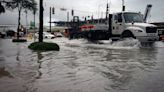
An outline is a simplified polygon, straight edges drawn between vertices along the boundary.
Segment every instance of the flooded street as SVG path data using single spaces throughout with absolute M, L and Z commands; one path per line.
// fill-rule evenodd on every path
M 47 41 L 59 43 L 61 49 L 59 52 L 55 51 L 45 52 L 35 52 L 28 49 L 27 46 L 32 42 L 22 43 L 12 43 L 10 39 L 0 39 L 0 92 L 163 92 L 164 90 L 163 85 L 164 87 L 164 43 L 160 42 L 156 42 L 152 47 L 141 47 L 138 41 L 131 41 L 129 40 L 117 42 L 105 41 L 99 42 L 102 44 L 94 44 L 82 39 L 78 40 L 69 40 L 65 38 L 48 39 Z

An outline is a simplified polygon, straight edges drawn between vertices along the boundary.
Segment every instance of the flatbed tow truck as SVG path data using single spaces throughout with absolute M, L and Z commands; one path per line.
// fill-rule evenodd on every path
M 85 38 L 89 40 L 107 40 L 111 39 L 114 41 L 116 41 L 120 39 L 128 38 L 132 38 L 137 39 L 141 42 L 153 42 L 158 41 L 159 37 L 158 36 L 157 28 L 155 25 L 144 22 L 143 18 L 141 13 L 132 12 L 128 12 L 122 11 L 122 12 L 111 14 L 109 14 L 109 17 L 107 21 L 103 23 L 86 23 L 81 25 L 79 21 L 79 17 L 78 16 L 74 16 L 73 21 L 70 28 L 67 30 L 69 34 L 69 38 L 71 39 L 78 38 Z
M 92 41 L 101 40 L 107 40 L 112 39 L 112 41 L 115 41 L 120 40 L 126 38 L 130 38 L 137 39 L 141 42 L 145 42 L 154 43 L 154 42 L 159 40 L 158 32 L 157 30 L 157 26 L 154 25 L 146 22 L 152 6 L 151 4 L 147 5 L 146 10 L 144 15 L 139 12 L 126 12 L 125 9 L 124 0 L 123 1 L 122 12 L 115 13 L 111 14 L 108 14 L 108 3 L 107 5 L 107 9 L 106 18 L 104 22 L 99 22 L 95 23 L 93 19 L 91 21 L 83 22 L 79 21 L 79 17 L 78 16 L 74 16 L 73 18 L 73 22 L 69 24 L 71 25 L 70 26 L 66 32 L 69 39 L 82 38 L 84 38 Z

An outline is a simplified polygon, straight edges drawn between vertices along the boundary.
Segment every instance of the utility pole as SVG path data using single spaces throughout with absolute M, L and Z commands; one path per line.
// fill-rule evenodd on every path
M 67 22 L 69 22 L 69 12 L 67 12 Z
M 34 43 L 36 41 L 35 32 L 36 29 L 35 20 L 36 11 L 34 11 L 34 35 L 33 33 L 34 37 Z
M 52 10 L 50 6 L 50 26 L 49 30 L 51 33 L 51 10 Z
M 28 13 L 27 10 L 25 10 L 26 18 L 26 35 L 28 30 L 27 29 L 28 29 L 28 25 L 27 14 Z
M 71 11 L 72 19 L 74 19 L 74 10 L 72 9 Z
M 107 4 L 106 11 L 106 21 L 108 19 L 108 15 L 109 9 L 108 0 L 107 0 Z
M 125 4 L 124 0 L 122 0 L 122 11 L 125 11 Z
M 39 9 L 40 7 L 39 16 L 39 42 L 43 42 L 43 0 L 40 0 Z

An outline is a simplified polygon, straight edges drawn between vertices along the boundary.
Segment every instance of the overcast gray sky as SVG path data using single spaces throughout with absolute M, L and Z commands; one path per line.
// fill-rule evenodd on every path
M 44 24 L 47 25 L 48 25 L 49 19 L 49 7 L 51 6 L 55 7 L 55 15 L 52 15 L 52 20 L 55 21 L 62 20 L 62 21 L 67 19 L 67 13 L 68 11 L 70 15 L 71 13 L 71 9 L 74 9 L 75 11 L 75 15 L 80 16 L 81 20 L 83 16 L 89 16 L 93 15 L 95 17 L 93 18 L 98 18 L 98 7 L 101 12 L 105 12 L 107 0 L 43 0 L 44 2 Z M 153 6 L 151 11 L 151 15 L 149 19 L 150 22 L 164 22 L 164 0 L 125 0 L 126 10 L 128 11 L 132 11 L 144 13 L 147 4 L 152 4 Z M 17 24 L 18 13 L 15 9 L 14 11 L 7 10 L 6 13 L 0 15 L 0 24 Z M 108 0 L 108 2 L 110 6 L 110 12 L 117 12 L 121 11 L 122 0 Z M 25 26 L 26 21 L 25 14 L 26 13 L 22 12 L 21 20 L 22 24 L 24 24 Z M 28 16 L 28 22 L 33 21 L 33 16 L 29 11 Z M 68 10 L 64 11 L 61 11 L 60 8 L 65 8 Z M 100 14 L 99 17 L 101 17 L 101 16 L 105 17 L 105 14 Z M 36 18 L 38 23 L 39 16 L 38 18 L 38 14 L 39 15 L 38 13 Z M 36 1 L 39 3 L 39 0 Z M 71 14 L 70 17 L 71 19 Z

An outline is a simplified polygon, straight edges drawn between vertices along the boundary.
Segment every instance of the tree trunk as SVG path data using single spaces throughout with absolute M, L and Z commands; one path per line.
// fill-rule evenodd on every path
M 34 11 L 34 32 L 33 36 L 34 38 L 34 42 L 36 41 L 35 32 L 36 34 L 35 30 L 36 26 L 35 25 L 35 17 L 36 13 Z
M 19 13 L 18 18 L 18 22 L 17 35 L 17 39 L 19 39 L 19 35 L 20 27 L 20 21 L 21 17 L 20 19 L 21 15 L 21 10 L 18 10 Z
M 39 23 L 40 21 L 39 26 L 39 42 L 43 42 L 43 0 L 40 0 L 40 12 L 39 15 L 40 13 L 39 19 Z

